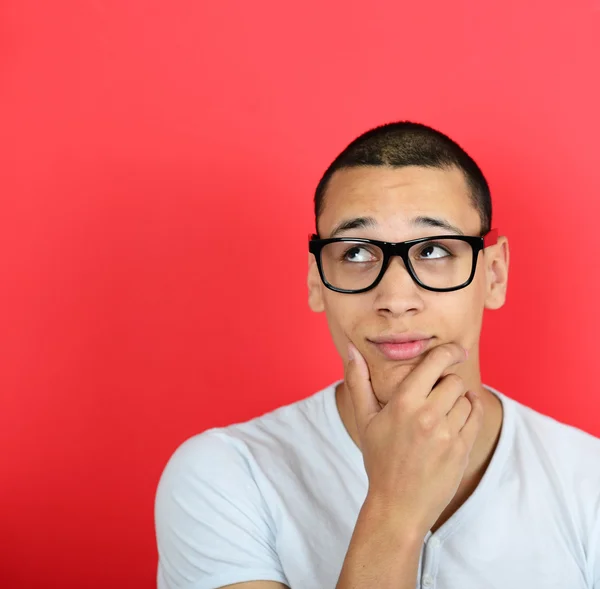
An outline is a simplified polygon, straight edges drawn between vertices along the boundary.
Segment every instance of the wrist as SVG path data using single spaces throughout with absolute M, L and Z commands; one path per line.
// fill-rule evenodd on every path
M 387 537 L 394 539 L 396 543 L 409 547 L 422 545 L 428 528 L 414 513 L 407 513 L 397 501 L 393 502 L 374 493 L 369 492 L 362 507 L 360 516 L 378 529 L 385 533 Z

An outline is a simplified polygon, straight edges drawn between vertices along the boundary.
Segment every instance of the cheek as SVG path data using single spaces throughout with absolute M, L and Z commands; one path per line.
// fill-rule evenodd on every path
M 445 298 L 440 298 L 440 304 L 436 313 L 440 318 L 446 330 L 448 336 L 459 337 L 464 334 L 478 334 L 482 323 L 484 295 L 478 285 L 472 284 L 473 288 L 468 287 L 464 290 L 453 293 L 445 293 Z M 468 340 L 474 340 L 470 336 Z M 470 343 L 465 341 L 465 344 Z
M 356 295 L 344 295 L 332 293 L 333 296 L 325 294 L 325 313 L 330 331 L 334 342 L 340 353 L 345 357 L 347 350 L 347 342 L 359 330 L 359 326 L 365 321 L 361 319 L 368 313 L 360 303 L 360 297 Z

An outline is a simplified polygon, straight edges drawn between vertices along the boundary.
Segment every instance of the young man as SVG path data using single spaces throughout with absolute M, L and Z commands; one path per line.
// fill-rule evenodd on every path
M 244 589 L 415 589 L 600 589 L 600 439 L 543 415 L 480 381 L 479 342 L 484 309 L 498 309 L 505 303 L 509 263 L 508 240 L 491 227 L 492 210 L 488 184 L 475 162 L 450 138 L 424 125 L 402 122 L 375 128 L 353 141 L 328 168 L 314 195 L 317 234 L 309 240 L 308 288 L 310 309 L 326 313 L 333 341 L 345 364 L 345 378 L 302 400 L 249 421 L 207 431 L 184 442 L 169 460 L 157 489 L 155 509 L 159 589 L 213 589 L 226 586 Z

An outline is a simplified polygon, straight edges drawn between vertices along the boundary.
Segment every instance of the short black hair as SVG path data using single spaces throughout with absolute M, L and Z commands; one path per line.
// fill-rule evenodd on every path
M 381 125 L 366 132 L 355 139 L 338 155 L 325 172 L 316 189 L 314 198 L 315 230 L 318 235 L 317 221 L 323 210 L 326 190 L 331 177 L 337 170 L 363 166 L 388 166 L 393 167 L 420 166 L 446 169 L 454 167 L 460 169 L 464 174 L 471 193 L 471 200 L 481 219 L 481 236 L 491 230 L 492 216 L 492 206 L 489 186 L 482 172 L 476 163 L 457 143 L 441 132 L 423 124 L 407 121 L 401 121 Z

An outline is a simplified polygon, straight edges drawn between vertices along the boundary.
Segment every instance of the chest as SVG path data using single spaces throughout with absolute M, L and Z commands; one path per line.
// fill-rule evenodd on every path
M 588 589 L 583 561 L 573 541 L 560 525 L 544 525 L 543 518 L 531 513 L 516 518 L 500 507 L 475 513 L 451 531 L 446 525 L 440 535 L 435 532 L 448 522 L 451 528 L 460 518 L 454 519 L 461 507 L 457 503 L 441 517 L 422 547 L 416 589 L 423 589 L 507 589 L 530 589 L 534 588 L 555 589 Z M 336 501 L 312 503 L 310 508 L 298 509 L 288 513 L 278 534 L 277 548 L 281 563 L 291 587 L 304 587 L 335 588 L 362 503 L 358 498 L 354 503 L 347 498 Z

